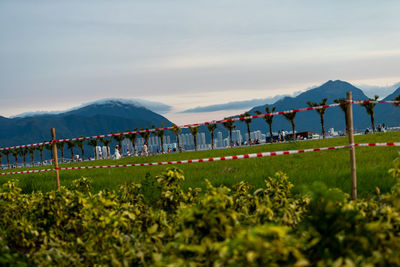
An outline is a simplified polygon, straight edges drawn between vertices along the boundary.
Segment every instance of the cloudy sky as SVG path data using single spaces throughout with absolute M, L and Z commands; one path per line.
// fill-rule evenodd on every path
M 210 113 L 180 113 L 180 111 L 201 106 L 224 104 L 228 102 L 270 98 L 279 95 L 290 94 L 332 80 L 341 79 L 372 91 L 376 88 L 383 90 L 400 81 L 400 1 L 342 0 L 330 1 L 318 0 L 266 1 L 208 0 L 202 1 L 180 0 L 112 1 L 0 0 L 0 115 L 9 116 L 28 111 L 65 109 L 102 98 L 138 98 L 165 103 L 173 108 L 165 116 L 181 124 L 202 119 L 219 119 L 223 114 L 221 110 Z

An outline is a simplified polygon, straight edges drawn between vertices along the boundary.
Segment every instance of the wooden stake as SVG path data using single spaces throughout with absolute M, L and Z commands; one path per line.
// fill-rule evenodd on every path
M 347 124 L 348 131 L 350 150 L 351 171 L 352 181 L 352 199 L 355 200 L 357 199 L 357 182 L 356 163 L 356 159 L 354 141 L 354 137 L 353 120 L 352 103 L 348 104 L 347 105 L 347 120 L 348 126 Z M 347 101 L 350 102 L 352 101 L 352 92 L 347 92 Z
M 53 143 L 53 149 L 54 163 L 56 171 L 56 177 L 57 189 L 61 188 L 60 187 L 59 171 L 58 164 L 57 148 L 56 143 L 56 139 L 55 128 L 51 128 L 51 132 Z

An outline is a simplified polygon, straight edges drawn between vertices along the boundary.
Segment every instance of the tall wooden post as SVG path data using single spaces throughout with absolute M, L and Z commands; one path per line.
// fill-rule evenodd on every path
M 354 141 L 354 136 L 353 121 L 352 102 L 351 104 L 352 98 L 352 92 L 347 92 L 347 102 L 351 102 L 347 105 L 347 120 L 348 126 L 347 124 L 350 149 L 351 172 L 352 180 L 352 198 L 353 200 L 357 199 L 357 182 L 356 163 L 356 159 Z
M 56 139 L 55 128 L 51 128 L 51 132 L 53 144 L 53 147 L 54 163 L 56 171 L 56 177 L 57 189 L 61 188 L 60 187 L 59 171 L 58 164 L 57 148 L 56 143 Z

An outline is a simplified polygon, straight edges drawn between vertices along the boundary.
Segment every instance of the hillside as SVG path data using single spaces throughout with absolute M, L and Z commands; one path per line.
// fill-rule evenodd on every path
M 69 111 L 57 114 L 35 115 L 25 117 L 9 118 L 0 117 L 0 147 L 38 142 L 50 139 L 50 130 L 52 127 L 56 128 L 57 138 L 66 138 L 93 135 L 121 131 L 137 128 L 149 128 L 153 125 L 161 126 L 162 121 L 167 125 L 172 124 L 168 119 L 146 108 L 116 100 L 111 100 L 107 101 L 101 101 L 101 103 L 95 103 Z
M 298 108 L 307 107 L 307 101 L 319 103 L 324 97 L 328 98 L 327 104 L 334 103 L 334 99 L 342 98 L 346 98 L 346 92 L 351 91 L 354 100 L 365 100 L 369 98 L 359 88 L 355 87 L 349 83 L 337 80 L 338 81 L 329 81 L 319 87 L 304 92 L 296 97 L 287 97 L 278 101 L 268 107 L 276 107 L 276 111 L 280 111 Z M 298 112 L 295 121 L 297 131 L 305 131 L 307 130 L 321 132 L 320 117 L 316 111 Z M 325 119 L 325 129 L 333 128 L 336 130 L 344 130 L 345 126 L 344 114 L 340 108 L 330 108 L 326 110 Z M 369 117 L 366 113 L 364 108 L 358 105 L 354 105 L 353 112 L 355 129 L 362 130 L 370 126 L 370 121 Z M 398 116 L 390 117 L 391 115 L 386 114 L 387 108 L 377 108 L 376 113 L 376 123 L 384 123 L 387 125 L 396 124 L 400 124 L 400 119 Z M 282 116 L 275 116 L 273 126 L 274 132 L 282 129 L 289 130 L 291 129 L 290 123 Z M 266 131 L 267 125 L 264 120 L 256 119 L 252 124 L 252 129 L 262 129 Z M 249 111 L 254 115 L 256 109 L 264 113 L 266 105 L 255 107 Z M 244 122 L 237 125 L 244 130 Z M 377 106 L 390 106 L 386 104 L 381 104 Z
M 399 125 L 400 119 L 400 108 L 393 106 L 395 105 L 386 104 L 384 105 L 377 105 L 375 109 L 376 117 L 377 121 L 383 121 L 389 125 Z M 399 94 L 400 96 L 400 86 L 399 88 L 385 98 L 383 99 L 386 100 L 391 100 L 395 99 Z

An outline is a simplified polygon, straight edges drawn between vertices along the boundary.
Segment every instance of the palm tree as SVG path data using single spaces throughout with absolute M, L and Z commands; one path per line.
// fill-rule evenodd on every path
M 76 143 L 73 141 L 67 141 L 67 149 L 69 149 L 71 153 L 71 162 L 73 162 L 74 157 L 74 153 L 73 148 L 76 147 Z
M 119 132 L 118 132 L 113 136 L 111 137 L 118 142 L 119 149 L 122 150 L 122 146 L 121 144 L 122 142 L 126 137 Z
M 177 141 L 178 151 L 182 151 L 180 149 L 179 134 L 181 132 L 182 132 L 181 128 L 180 128 L 175 124 L 171 125 L 175 128 L 171 129 L 171 132 L 175 134 L 177 139 Z
M 20 155 L 23 157 L 24 167 L 26 167 L 26 157 L 28 153 L 28 148 L 21 148 L 19 151 Z
M 137 133 L 130 133 L 132 134 L 127 134 L 126 137 L 131 141 L 134 151 L 134 155 L 136 155 L 136 147 L 135 143 L 137 139 Z M 135 128 L 134 131 L 137 131 L 137 128 Z M 128 131 L 130 131 L 129 129 Z
M 265 116 L 264 118 L 266 122 L 269 126 L 270 135 L 271 139 L 270 139 L 272 144 L 273 140 L 273 136 L 272 127 L 273 119 L 274 115 L 270 115 L 272 116 Z M 275 112 L 276 107 L 272 107 L 271 111 L 268 106 L 265 109 L 267 114 Z M 263 114 L 259 111 L 255 111 L 257 115 L 261 114 Z
M 11 152 L 10 150 L 3 150 L 2 153 L 6 156 L 7 160 L 8 168 L 10 168 L 10 164 L 9 155 Z
M 105 147 L 106 145 L 107 151 L 107 158 L 111 157 L 110 156 L 110 150 L 109 145 L 111 144 L 112 140 L 113 139 L 110 139 L 100 138 L 100 140 L 104 145 Z
M 37 150 L 39 151 L 41 159 L 41 163 L 43 166 L 44 161 L 43 160 L 43 153 L 45 146 L 43 145 L 39 145 L 41 146 L 37 146 L 36 149 Z
M 193 127 L 189 126 L 189 129 L 194 139 L 195 152 L 196 150 L 197 152 L 197 137 L 199 129 L 199 126 L 195 126 Z
M 316 109 L 316 110 L 320 117 L 320 119 L 322 130 L 323 139 L 325 139 L 324 119 L 324 115 L 326 111 L 326 108 L 319 108 L 321 109 Z M 321 103 L 317 103 L 309 101 L 306 103 L 311 107 L 322 106 L 326 105 L 327 99 L 328 98 L 323 98 Z
M 82 157 L 83 162 L 85 160 L 84 145 L 85 139 L 79 139 L 75 141 L 77 147 L 78 146 L 81 149 Z M 81 137 L 83 137 L 82 135 Z
M 394 100 L 396 101 L 400 101 L 400 93 Z M 393 105 L 397 107 L 400 107 L 400 103 L 394 103 Z
M 18 167 L 18 156 L 20 153 L 20 148 L 15 149 L 11 150 L 11 152 L 15 159 L 15 166 Z
M 150 137 L 150 132 L 148 131 L 143 131 L 145 132 L 141 132 L 139 133 L 141 137 L 145 140 L 144 145 L 145 143 L 148 147 L 148 141 Z M 142 127 L 141 130 L 144 130 Z M 145 129 L 148 130 L 148 128 Z M 147 154 L 146 155 L 147 157 Z
M 88 141 L 88 145 L 93 147 L 94 151 L 94 155 L 96 160 L 98 160 L 98 157 L 96 152 L 96 148 L 98 145 L 98 141 L 100 140 L 96 139 L 91 139 L 89 140 Z
M 371 120 L 372 128 L 373 133 L 375 133 L 374 115 L 374 108 L 376 105 L 376 103 L 362 103 L 361 106 L 362 106 L 366 109 L 366 113 L 369 115 L 370 115 Z M 380 97 L 377 95 L 375 95 L 373 99 L 369 98 L 369 101 L 375 101 Z
M 64 150 L 65 142 L 60 141 L 56 143 L 57 148 L 60 149 L 61 153 L 61 159 L 63 163 L 64 159 Z
M 164 152 L 164 139 L 165 131 L 163 130 L 159 130 L 156 132 L 156 136 L 158 136 L 160 138 L 161 152 Z M 164 122 L 161 123 L 161 128 L 164 128 Z M 152 126 L 152 128 L 157 128 L 154 126 Z
M 51 154 L 51 159 L 55 158 L 53 156 L 53 147 L 52 143 L 48 143 L 50 144 L 46 144 L 44 145 L 46 150 L 49 150 Z
M 213 123 L 209 124 L 207 124 L 207 127 L 209 131 L 211 136 L 212 148 L 213 150 L 214 148 L 214 132 L 217 127 L 217 124 Z
M 235 124 L 234 126 L 234 121 L 225 121 L 227 122 L 223 122 L 223 126 L 229 131 L 230 139 L 230 147 L 234 146 L 233 145 L 232 134 L 232 130 L 236 128 Z M 225 118 L 225 120 L 229 119 L 230 118 Z
M 339 106 L 344 113 L 345 114 L 346 134 L 346 136 L 348 131 L 347 124 L 348 126 L 347 111 L 347 105 L 341 105 Z M 339 104 L 344 103 L 348 102 L 346 101 L 348 100 L 344 98 L 340 98 L 338 99 L 334 99 L 334 102 Z
M 251 147 L 252 142 L 251 139 L 250 129 L 250 125 L 252 121 L 252 119 L 250 118 L 246 118 L 248 119 L 243 119 L 241 120 L 245 122 L 247 126 L 248 136 L 248 143 Z M 248 112 L 244 112 L 246 113 L 240 115 L 240 117 L 248 117 L 252 115 Z
M 34 166 L 34 156 L 36 149 L 35 147 L 32 147 L 28 148 L 28 153 L 30 154 L 32 162 L 32 166 Z
M 297 113 L 295 112 L 291 112 L 293 113 L 289 113 L 283 114 L 286 119 L 291 123 L 293 131 L 293 141 L 296 141 L 295 127 L 295 123 L 294 121 Z

